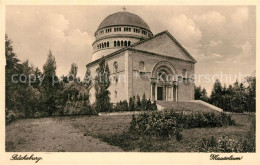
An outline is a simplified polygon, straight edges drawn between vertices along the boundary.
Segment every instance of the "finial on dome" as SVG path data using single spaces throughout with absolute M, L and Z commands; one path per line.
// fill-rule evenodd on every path
M 124 12 L 126 11 L 125 5 L 123 8 Z

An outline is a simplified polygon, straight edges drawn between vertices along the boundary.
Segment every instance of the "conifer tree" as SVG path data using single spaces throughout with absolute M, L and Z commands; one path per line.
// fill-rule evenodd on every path
M 44 98 L 44 106 L 48 114 L 51 115 L 56 111 L 56 107 L 55 102 L 57 98 L 58 82 L 57 83 L 56 68 L 56 61 L 54 56 L 53 56 L 51 51 L 49 51 L 48 57 L 43 67 L 44 81 L 43 79 L 42 87 Z
M 95 94 L 96 98 L 95 107 L 96 111 L 99 112 L 110 111 L 111 107 L 110 100 L 110 96 L 109 98 L 110 93 L 108 89 L 110 85 L 110 78 L 109 80 L 110 75 L 110 71 L 108 65 L 105 60 L 105 57 L 103 57 L 100 59 L 99 66 L 96 71 L 97 71 L 97 75 L 95 78 Z
M 145 93 L 144 92 L 141 103 L 141 108 L 142 110 L 146 110 L 147 104 Z

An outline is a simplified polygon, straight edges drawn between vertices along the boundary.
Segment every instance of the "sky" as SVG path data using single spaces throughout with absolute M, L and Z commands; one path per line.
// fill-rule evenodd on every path
M 241 75 L 250 75 L 256 71 L 256 27 L 255 6 L 149 6 L 145 6 L 125 6 L 127 11 L 138 15 L 147 23 L 154 34 L 167 30 L 180 42 L 197 61 L 195 65 L 195 84 L 204 87 L 210 92 L 215 79 L 220 79 L 222 83 L 228 85 L 236 80 Z M 56 59 L 58 76 L 69 74 L 70 65 L 74 62 L 79 66 L 79 75 L 84 76 L 86 69 L 86 64 L 91 62 L 92 50 L 92 44 L 95 40 L 94 33 L 99 25 L 106 16 L 119 11 L 123 11 L 123 6 L 6 6 L 6 32 L 13 43 L 14 50 L 18 58 L 23 61 L 27 60 L 36 67 L 38 67 L 42 70 L 43 65 L 46 61 L 49 50 L 51 50 Z

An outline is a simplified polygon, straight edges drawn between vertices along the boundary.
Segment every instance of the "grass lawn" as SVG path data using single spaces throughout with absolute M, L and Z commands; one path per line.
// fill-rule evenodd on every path
M 245 139 L 250 129 L 250 125 L 252 118 L 255 118 L 255 115 L 233 114 L 232 118 L 236 121 L 236 126 L 231 126 L 215 128 L 204 128 L 186 129 L 182 131 L 183 138 L 181 141 L 177 141 L 175 137 L 166 139 L 151 137 L 142 137 L 129 133 L 128 134 L 129 124 L 131 121 L 131 115 L 119 116 L 95 116 L 71 117 L 67 117 L 63 118 L 63 121 L 71 123 L 73 127 L 78 129 L 87 136 L 92 136 L 106 142 L 111 145 L 118 146 L 125 151 L 158 152 L 198 152 L 200 143 L 203 138 L 210 138 L 212 135 L 216 138 L 220 137 L 225 136 L 236 139 Z

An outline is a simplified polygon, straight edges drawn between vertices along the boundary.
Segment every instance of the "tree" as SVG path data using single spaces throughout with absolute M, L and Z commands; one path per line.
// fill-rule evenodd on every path
M 141 109 L 144 110 L 146 110 L 147 106 L 147 103 L 145 93 L 144 93 L 142 97 L 141 105 Z
M 199 100 L 202 94 L 201 91 L 201 86 L 197 86 L 199 87 L 195 86 L 195 100 Z
M 150 99 L 150 97 L 146 102 L 146 110 L 153 110 L 152 103 Z
M 245 88 L 243 84 L 238 82 L 239 81 L 236 81 L 233 86 L 233 90 L 232 101 L 231 99 L 232 103 L 232 111 L 235 112 L 243 112 L 246 108 L 246 95 Z
M 5 76 L 6 98 L 6 109 L 12 109 L 14 108 L 16 104 L 16 100 L 18 84 L 17 84 L 12 81 L 12 77 L 13 75 L 21 73 L 21 71 L 18 66 L 20 64 L 17 62 L 21 61 L 16 57 L 16 55 L 13 51 L 12 41 L 9 39 L 7 33 L 5 36 L 5 53 L 6 61 L 5 72 Z
M 89 91 L 92 84 L 92 79 L 91 72 L 89 68 L 87 68 L 84 79 L 84 84 L 86 84 L 86 87 Z
M 16 118 L 25 117 L 32 117 L 39 108 L 41 104 L 40 105 L 39 99 L 40 101 L 40 93 L 38 89 L 33 86 L 29 86 L 28 82 L 29 82 L 30 79 L 32 83 L 33 82 L 35 77 L 29 76 L 29 75 L 33 74 L 38 71 L 34 69 L 34 67 L 33 66 L 29 66 L 29 61 L 27 60 L 23 62 L 20 65 L 20 61 L 16 56 L 16 55 L 13 51 L 12 42 L 8 37 L 6 34 L 5 38 L 5 42 L 6 68 L 6 114 L 7 115 L 10 113 L 7 111 L 12 111 L 13 114 L 15 114 Z M 20 82 L 18 78 L 16 78 L 14 82 L 12 79 L 14 75 L 21 76 Z
M 129 100 L 129 108 L 128 108 L 130 111 L 134 111 L 135 109 L 135 103 L 132 97 L 130 97 Z
M 71 77 L 72 75 L 72 79 L 75 83 L 77 81 L 77 77 L 78 67 L 76 63 L 72 63 L 71 66 L 69 73 L 69 81 L 71 81 Z
M 51 51 L 50 50 L 48 56 L 47 60 L 44 65 L 43 68 L 44 79 L 42 84 L 42 88 L 44 103 L 44 107 L 47 111 L 49 115 L 51 115 L 55 112 L 57 108 L 55 102 L 57 98 L 58 82 L 57 83 L 56 68 L 56 61 L 54 56 L 53 56 Z
M 214 84 L 213 87 L 212 92 L 210 98 L 212 104 L 216 106 L 221 108 L 222 106 L 221 98 L 222 94 L 222 90 L 223 90 L 222 86 L 219 80 L 217 79 Z
M 247 90 L 247 103 L 248 103 L 247 105 L 248 111 L 253 112 L 257 111 L 256 110 L 256 77 L 250 76 L 251 77 L 247 77 L 247 81 L 248 85 Z
M 110 96 L 109 98 L 110 93 L 108 89 L 110 85 L 110 71 L 108 65 L 105 60 L 105 57 L 103 57 L 100 59 L 99 66 L 96 71 L 97 71 L 97 75 L 95 78 L 95 94 L 96 98 L 95 107 L 97 112 L 111 111 L 110 110 L 111 106 L 110 101 Z
M 207 95 L 206 89 L 204 87 L 202 90 L 201 86 L 197 87 L 195 85 L 195 100 L 202 100 L 208 102 L 209 100 L 208 96 Z
M 140 106 L 142 106 L 140 97 L 141 96 L 137 95 L 136 108 L 137 110 L 141 110 L 142 107 Z
M 42 74 L 42 73 L 38 67 L 37 66 L 33 72 L 34 76 L 35 74 L 35 83 L 32 84 L 33 87 L 39 89 L 40 89 L 40 82 L 41 84 L 40 79 L 43 75 Z

